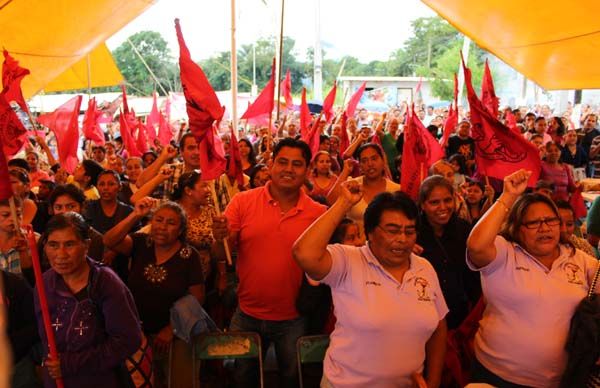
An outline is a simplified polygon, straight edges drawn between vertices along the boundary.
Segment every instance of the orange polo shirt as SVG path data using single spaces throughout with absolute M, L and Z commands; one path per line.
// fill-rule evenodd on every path
M 279 205 L 269 193 L 270 181 L 266 186 L 239 193 L 233 197 L 225 212 L 231 231 L 239 231 L 237 269 L 239 279 L 238 296 L 240 309 L 245 313 L 257 319 L 278 321 L 294 319 L 299 316 L 295 305 L 302 280 L 303 272 L 292 258 L 292 245 L 301 234 L 326 210 L 325 206 L 316 203 L 301 190 L 299 200 L 295 207 L 283 214 Z

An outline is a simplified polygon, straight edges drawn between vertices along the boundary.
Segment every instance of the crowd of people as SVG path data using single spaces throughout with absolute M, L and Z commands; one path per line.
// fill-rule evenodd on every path
M 558 387 L 570 360 L 565 348 L 574 310 L 591 289 L 597 269 L 600 234 L 600 197 L 592 203 L 586 217 L 578 216 L 569 201 L 586 177 L 600 177 L 600 136 L 596 113 L 590 110 L 573 120 L 571 111 L 556 117 L 548 107 L 503 109 L 499 121 L 512 113 L 525 138 L 537 146 L 542 162 L 536 187 L 527 187 L 532 172 L 517 168 L 501 182 L 491 182 L 478 171 L 468 112 L 461 110 L 461 119 L 445 146 L 445 157 L 433 164 L 421 182 L 417 199 L 401 192 L 403 126 L 408 109 L 405 104 L 381 115 L 361 109 L 343 125 L 339 120 L 317 122 L 320 147 L 314 155 L 299 133 L 299 119 L 293 112 L 270 128 L 245 126 L 239 130 L 238 145 L 244 179 L 242 185 L 225 173 L 216 180 L 203 179 L 198 139 L 183 126 L 175 141 L 165 146 L 155 145 L 141 157 L 128 157 L 115 124 L 105 145 L 84 144 L 82 160 L 71 175 L 61 168 L 45 136 L 37 136 L 24 153 L 8 161 L 16 209 L 16 223 L 9 201 L 0 201 L 0 266 L 4 284 L 13 367 L 13 387 L 54 387 L 58 377 L 69 387 L 118 387 L 130 382 L 131 372 L 126 366 L 136 354 L 152 354 L 152 386 L 186 388 L 211 376 L 229 376 L 235 387 L 257 386 L 259 362 L 240 358 L 229 373 L 210 363 L 194 369 L 192 341 L 199 321 L 203 330 L 257 331 L 264 351 L 273 344 L 281 388 L 298 385 L 297 338 L 311 334 L 330 335 L 320 387 L 454 387 L 470 382 L 502 387 Z M 39 251 L 51 322 L 59 357 L 50 357 L 35 280 L 31 249 Z M 440 139 L 447 110 L 422 106 L 417 113 L 433 136 Z M 593 361 L 583 373 L 600 366 L 600 342 L 586 356 Z M 36 232 L 37 247 L 28 246 L 23 228 L 30 223 Z M 457 342 L 464 350 L 459 367 L 449 361 Z M 478 322 L 470 336 L 457 336 L 472 321 Z M 229 158 L 231 139 L 225 129 L 221 138 Z M 340 149 L 347 130 L 348 148 Z

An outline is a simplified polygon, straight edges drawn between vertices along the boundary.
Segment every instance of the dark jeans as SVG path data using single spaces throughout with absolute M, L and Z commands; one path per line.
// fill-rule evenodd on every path
M 271 321 L 256 319 L 244 313 L 238 308 L 232 318 L 230 327 L 231 331 L 250 331 L 257 332 L 261 338 L 262 345 L 263 361 L 270 343 L 274 343 L 281 383 L 280 387 L 296 387 L 298 384 L 298 373 L 296 357 L 296 344 L 299 337 L 305 334 L 305 319 L 301 317 L 296 319 L 283 321 Z M 258 386 L 258 362 L 254 359 L 236 359 L 235 364 L 234 378 L 237 387 L 251 387 Z
M 471 383 L 486 383 L 499 388 L 527 388 L 527 386 L 512 383 L 503 379 L 492 372 L 486 368 L 474 357 L 471 369 Z

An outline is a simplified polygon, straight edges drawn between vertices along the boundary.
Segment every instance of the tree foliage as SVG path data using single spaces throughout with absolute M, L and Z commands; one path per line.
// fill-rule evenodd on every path
M 343 76 L 420 76 L 433 78 L 432 87 L 433 95 L 446 100 L 452 99 L 453 76 L 459 69 L 459 53 L 462 45 L 463 35 L 442 19 L 437 17 L 415 19 L 411 24 L 413 35 L 398 48 L 392 52 L 386 61 L 375 60 L 365 64 L 350 55 L 340 59 L 329 58 L 326 51 L 322 51 L 322 68 L 324 93 L 331 87 L 340 70 L 343 61 L 345 61 Z M 170 56 L 166 41 L 157 32 L 144 31 L 133 35 L 129 38 L 158 78 L 162 86 L 167 90 L 180 90 L 179 72 L 174 58 Z M 238 90 L 242 92 L 250 92 L 253 78 L 253 58 L 256 62 L 256 84 L 260 90 L 270 78 L 272 61 L 275 54 L 275 37 L 258 39 L 254 44 L 245 44 L 238 48 Z M 149 94 L 155 89 L 159 90 L 149 73 L 128 42 L 125 42 L 113 52 L 118 66 L 128 83 L 145 94 Z M 313 70 L 313 49 L 308 49 L 303 59 L 296 52 L 294 39 L 284 36 L 283 68 L 282 77 L 286 70 L 290 70 L 292 81 L 293 93 L 298 95 L 304 85 L 311 91 Z M 215 90 L 226 90 L 230 88 L 230 51 L 223 51 L 199 63 Z M 469 64 L 473 72 L 474 82 L 478 86 L 482 75 L 485 52 L 473 44 L 470 51 Z

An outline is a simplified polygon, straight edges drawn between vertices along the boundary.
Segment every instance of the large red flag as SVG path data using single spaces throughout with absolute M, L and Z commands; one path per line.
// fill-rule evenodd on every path
M 170 96 L 168 96 L 165 105 L 165 110 L 164 115 L 162 114 L 160 115 L 159 120 L 158 139 L 161 145 L 165 146 L 170 143 L 173 138 L 173 130 L 172 126 L 170 122 L 170 117 L 171 105 Z M 198 138 L 198 134 L 202 134 L 207 129 L 199 130 L 198 131 L 199 127 L 196 127 L 196 134 L 193 129 L 194 136 Z
M 448 115 L 444 123 L 443 128 L 443 134 L 441 142 L 442 147 L 446 146 L 448 139 L 455 129 L 458 124 L 458 109 L 457 105 L 458 85 L 457 75 L 455 72 L 454 77 L 454 105 L 451 104 Z
M 146 131 L 149 141 L 153 143 L 157 136 L 157 129 L 160 123 L 160 116 L 161 114 L 158 108 L 157 97 L 156 91 L 153 94 L 153 103 L 150 114 L 146 118 Z
M 334 111 L 333 107 L 336 96 L 337 87 L 337 83 L 335 80 L 332 88 L 324 100 L 322 108 L 322 110 L 324 113 L 327 122 L 329 122 L 333 119 L 334 115 Z
M 191 131 L 197 139 L 203 137 L 205 132 L 211 129 L 216 120 L 218 123 L 222 118 L 224 113 L 224 109 L 221 105 L 213 89 L 201 68 L 192 60 L 181 31 L 179 19 L 175 19 L 175 25 L 180 51 L 179 63 L 180 69 L 180 77 L 186 101 L 186 108 L 189 119 L 189 126 Z
M 136 146 L 139 152 L 144 153 L 148 151 L 149 150 L 148 143 L 148 139 L 146 129 L 146 127 L 141 120 L 142 119 L 138 119 L 137 126 L 137 131 Z
M 422 179 L 427 175 L 427 171 L 432 164 L 443 158 L 444 152 L 440 145 L 418 118 L 415 112 L 413 103 L 411 111 L 409 115 L 404 133 L 404 141 L 402 157 L 401 174 L 401 190 L 409 195 L 413 200 L 417 199 L 419 189 Z
M 200 167 L 203 180 L 210 180 L 219 178 L 226 170 L 227 164 L 222 142 L 218 135 L 216 135 L 216 125 L 212 125 L 214 126 L 205 131 L 199 139 Z
M 280 85 L 281 93 L 284 97 L 286 104 L 286 109 L 289 111 L 293 109 L 293 100 L 291 92 L 292 88 L 291 77 L 290 70 L 288 69 L 285 76 L 284 80 L 282 81 Z
M 4 50 L 4 60 L 2 68 L 2 79 L 3 91 L 5 95 L 5 99 L 9 102 L 14 101 L 20 106 L 23 111 L 29 112 L 29 110 L 22 93 L 20 84 L 22 80 L 26 75 L 30 74 L 30 70 L 20 67 L 19 66 L 18 61 L 11 57 L 7 50 Z
M 4 93 L 0 93 L 0 140 L 3 144 L 4 152 L 9 158 L 18 153 L 23 146 L 24 142 L 23 134 L 24 135 L 28 132 L 6 99 Z
M 275 57 L 273 60 L 271 71 L 271 75 L 270 79 L 261 92 L 252 104 L 248 108 L 244 114 L 242 115 L 241 119 L 246 119 L 267 114 L 271 116 L 274 106 L 274 100 L 275 78 Z
M 362 83 L 362 84 L 357 90 L 351 97 L 346 108 L 346 113 L 349 118 L 353 117 L 357 106 L 365 90 L 366 86 L 366 81 Z
M 88 102 L 88 107 L 83 120 L 82 131 L 85 138 L 90 140 L 97 144 L 101 145 L 105 145 L 105 139 L 104 134 L 101 129 L 99 125 L 99 120 L 103 114 L 101 110 L 97 109 L 95 97 L 92 97 Z
M 233 128 L 234 127 L 230 127 L 230 136 L 231 136 L 229 152 L 229 159 L 227 173 L 228 177 L 232 180 L 235 179 L 240 187 L 244 185 L 244 180 L 242 164 L 240 152 L 236 134 Z
M 541 162 L 538 149 L 531 143 L 505 126 L 491 113 L 484 106 L 477 96 L 472 84 L 471 70 L 463 63 L 463 68 L 465 76 L 465 83 L 470 109 L 472 129 L 472 136 L 475 142 L 475 157 L 477 169 L 481 174 L 502 180 L 506 176 L 522 168 L 532 172 L 529 182 L 530 187 L 537 182 L 541 168 Z
M 130 127 L 130 121 L 127 117 L 127 114 L 121 110 L 119 119 L 120 121 L 120 132 L 124 147 L 129 157 L 141 157 L 142 153 L 138 150 L 135 139 L 133 135 L 133 131 L 135 127 Z
M 6 156 L 4 152 L 4 148 L 1 137 L 0 140 L 0 200 L 7 200 L 13 195 L 12 186 L 10 182 L 10 178 L 8 169 L 7 160 Z M 1 99 L 5 99 L 2 96 Z
M 310 127 L 312 119 L 312 116 L 308 107 L 306 99 L 306 90 L 307 89 L 303 88 L 301 100 L 300 113 L 300 127 L 301 139 L 307 143 L 309 143 L 310 135 Z
M 492 77 L 488 62 L 486 58 L 485 64 L 481 87 L 481 101 L 483 105 L 494 117 L 498 118 L 498 111 L 499 99 L 496 95 Z
M 350 141 L 347 130 L 347 117 L 346 112 L 342 112 L 341 127 L 340 149 L 340 155 L 343 155 L 346 150 L 349 146 L 350 145 Z
M 58 108 L 53 112 L 39 116 L 37 121 L 52 130 L 56 137 L 60 164 L 66 171 L 72 174 L 78 163 L 77 153 L 79 137 L 79 132 L 78 119 L 82 98 L 81 94 L 72 98 Z

